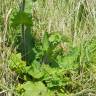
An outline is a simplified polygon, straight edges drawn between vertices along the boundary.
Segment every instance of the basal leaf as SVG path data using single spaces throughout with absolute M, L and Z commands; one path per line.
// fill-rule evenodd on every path
M 57 60 L 60 67 L 64 67 L 66 69 L 70 69 L 74 68 L 75 64 L 75 60 L 76 61 L 79 54 L 79 49 L 77 48 L 72 48 L 72 49 L 68 55 L 61 57 L 63 56 L 57 56 Z
M 38 79 L 42 77 L 43 77 L 44 73 L 44 72 L 39 62 L 35 61 L 32 63 L 32 67 L 31 65 L 30 67 L 27 71 L 27 73 L 33 77 L 33 78 Z
M 19 85 L 19 90 L 22 89 L 25 91 L 20 95 L 23 96 L 47 96 L 47 92 L 48 94 L 47 89 L 43 83 L 39 81 L 40 82 L 34 82 L 34 83 L 30 81 L 28 81 L 25 83 L 20 86 Z

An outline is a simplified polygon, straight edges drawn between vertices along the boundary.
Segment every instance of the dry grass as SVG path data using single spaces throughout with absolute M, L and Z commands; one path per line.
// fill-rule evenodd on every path
M 32 14 L 34 22 L 33 23 L 33 32 L 35 32 L 38 38 L 43 35 L 44 32 L 59 32 L 67 36 L 73 40 L 73 46 L 81 46 L 81 55 L 80 59 L 81 67 L 82 65 L 83 45 L 85 42 L 86 41 L 90 41 L 93 36 L 96 35 L 96 0 L 86 0 L 87 4 L 83 2 L 85 1 L 83 0 L 37 0 L 36 2 L 32 3 Z M 11 49 L 6 47 L 5 45 L 6 37 L 8 36 L 8 32 L 10 32 L 11 31 L 7 28 L 10 28 L 9 19 L 11 14 L 15 7 L 18 7 L 20 0 L 0 0 L 0 14 L 3 19 L 2 25 L 0 25 L 0 89 L 4 89 L 6 91 L 10 90 L 10 91 L 14 90 L 13 89 L 13 85 L 10 83 L 15 82 L 11 80 L 13 80 L 13 75 L 8 67 L 8 57 L 10 56 L 9 54 L 11 53 Z M 87 12 L 87 16 L 84 16 L 84 20 L 83 21 L 79 22 L 78 19 L 78 14 L 80 10 L 80 6 L 81 2 L 83 4 L 88 13 Z M 80 24 L 79 28 L 78 26 L 78 21 Z M 24 11 L 28 12 L 28 10 L 27 9 Z M 96 96 L 94 95 L 88 95 L 91 96 Z M 83 28 L 81 25 L 83 24 Z M 6 96 L 10 96 L 12 95 L 8 95 Z M 29 0 L 27 0 L 28 3 Z M 82 72 L 81 75 L 83 74 Z M 3 92 L 2 90 L 0 91 Z M 27 5 L 27 3 L 25 4 Z M 25 7 L 27 8 L 27 6 Z M 84 22 L 82 23 L 80 22 Z M 84 91 L 83 89 L 82 91 Z M 79 92 L 78 94 L 80 94 Z

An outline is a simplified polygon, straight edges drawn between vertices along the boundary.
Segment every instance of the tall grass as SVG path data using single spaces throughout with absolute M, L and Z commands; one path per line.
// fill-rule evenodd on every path
M 87 43 L 86 42 L 92 41 L 91 40 L 95 35 L 96 37 L 96 1 L 94 0 L 38 0 L 35 2 L 31 2 L 30 0 L 26 0 L 26 5 L 25 10 L 26 12 L 30 12 L 32 14 L 33 20 L 32 32 L 35 33 L 37 38 L 42 37 L 45 31 L 50 33 L 53 32 L 59 32 L 69 37 L 72 41 L 73 47 L 77 47 L 76 46 L 80 47 L 81 51 L 80 58 L 80 80 L 82 81 L 83 75 L 87 73 L 85 72 L 84 74 L 84 69 L 85 63 L 84 56 L 87 55 L 88 55 L 85 51 L 85 47 L 83 46 Z M 0 89 L 13 91 L 14 87 L 12 84 L 14 82 L 13 79 L 13 73 L 11 73 L 11 72 L 7 64 L 8 64 L 8 59 L 11 53 L 14 40 L 12 36 L 12 40 L 13 43 L 10 45 L 12 46 L 6 47 L 6 41 L 9 36 L 9 34 L 15 34 L 14 37 L 14 39 L 16 35 L 14 32 L 18 31 L 16 30 L 12 30 L 10 24 L 10 19 L 12 15 L 12 11 L 13 13 L 16 9 L 19 10 L 19 0 L 0 0 Z M 90 77 L 89 79 L 93 79 L 92 78 L 95 79 L 95 77 L 90 72 L 88 73 Z M 85 87 L 89 84 L 86 82 L 84 86 Z M 91 78 L 91 76 L 91 75 L 94 77 Z M 9 96 L 11 95 L 7 95 L 5 96 Z M 78 96 L 80 95 L 75 95 Z M 79 92 L 78 94 L 80 94 Z M 91 94 L 90 96 L 92 96 Z M 78 77 L 79 79 L 79 76 Z
M 11 47 L 7 47 L 6 44 L 7 46 L 7 39 L 9 35 L 10 32 L 12 32 L 10 28 L 10 17 L 12 13 L 13 9 L 18 7 L 18 3 L 20 3 L 16 0 L 0 0 L 0 92 L 1 90 L 0 95 L 5 96 L 10 96 L 11 94 L 12 92 L 13 94 L 13 86 L 14 88 L 13 84 L 14 80 L 13 82 L 13 74 L 10 69 L 8 65 L 8 59 L 11 53 L 11 49 L 12 51 Z
M 90 36 L 87 36 L 84 35 L 88 35 L 91 34 L 90 37 L 93 34 L 95 34 L 95 25 L 94 25 L 96 17 L 95 19 L 95 3 L 92 1 L 91 3 L 93 4 L 89 5 L 90 4 L 90 0 L 88 1 L 82 0 L 76 1 L 78 0 L 56 0 L 58 1 L 53 0 L 49 1 L 51 0 L 38 0 L 34 3 L 33 4 L 32 8 L 33 16 L 33 17 L 36 21 L 33 27 L 35 33 L 36 31 L 38 35 L 39 34 L 41 33 L 41 34 L 46 31 L 49 32 L 60 32 L 71 37 L 73 40 L 74 38 L 73 43 L 78 43 L 78 39 L 83 38 L 82 36 L 83 34 L 85 38 Z M 84 9 L 81 8 L 83 5 Z M 82 18 L 81 19 L 81 20 L 78 19 Z M 86 17 L 85 15 L 86 13 Z M 83 12 L 84 11 L 86 12 Z

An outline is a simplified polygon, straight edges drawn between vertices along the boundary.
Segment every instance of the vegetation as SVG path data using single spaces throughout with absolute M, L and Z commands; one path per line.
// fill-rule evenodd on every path
M 96 96 L 96 1 L 94 0 L 0 0 L 0 96 Z

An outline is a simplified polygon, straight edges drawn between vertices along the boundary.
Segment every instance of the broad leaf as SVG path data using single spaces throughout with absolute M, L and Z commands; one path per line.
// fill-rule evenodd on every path
M 60 42 L 62 37 L 60 33 L 58 32 L 59 33 L 54 33 L 50 35 L 49 40 L 49 41 L 53 43 L 57 43 Z
M 21 53 L 16 54 L 18 53 L 12 53 L 8 61 L 9 65 L 9 66 L 11 69 L 11 70 L 15 71 L 20 74 L 25 72 L 25 70 L 26 62 L 22 61 L 21 57 L 22 59 L 21 54 Z
M 75 60 L 76 61 L 79 54 L 79 49 L 77 48 L 73 48 L 68 55 L 61 57 L 63 56 L 57 56 L 57 60 L 60 67 L 64 67 L 66 69 L 72 69 L 78 65 L 75 64 Z
M 41 82 L 36 82 L 34 83 L 30 81 L 28 81 L 24 84 L 21 85 L 21 87 L 20 85 L 18 89 L 20 90 L 21 89 L 22 90 L 23 88 L 24 91 L 21 96 L 47 96 L 48 91 L 47 90 L 47 89 L 43 83 Z
M 21 24 L 27 25 L 28 26 L 32 26 L 32 19 L 30 14 L 29 13 L 21 12 L 17 12 L 14 16 L 14 18 L 12 18 L 12 26 L 15 28 Z
M 31 65 L 27 71 L 27 73 L 33 77 L 33 78 L 38 79 L 42 77 L 43 77 L 44 73 L 43 69 L 42 68 L 40 63 L 36 61 L 35 61 L 32 63 L 32 67 Z

